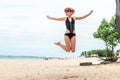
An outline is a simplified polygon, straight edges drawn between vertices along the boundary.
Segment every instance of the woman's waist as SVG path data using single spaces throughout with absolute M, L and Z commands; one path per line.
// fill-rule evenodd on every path
M 66 30 L 65 35 L 67 33 L 71 33 L 76 34 L 76 31 L 75 30 L 71 32 L 68 30 Z

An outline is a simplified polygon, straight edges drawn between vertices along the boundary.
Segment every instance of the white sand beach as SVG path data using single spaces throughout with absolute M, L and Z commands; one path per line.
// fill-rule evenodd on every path
M 43 60 L 0 60 L 0 80 L 120 80 L 120 63 L 103 64 L 98 65 L 84 66 L 79 66 L 79 63 L 88 60 L 90 63 L 90 60 L 94 62 L 98 61 L 100 60 L 88 58 L 87 59 L 81 58 L 83 59 L 61 59 Z

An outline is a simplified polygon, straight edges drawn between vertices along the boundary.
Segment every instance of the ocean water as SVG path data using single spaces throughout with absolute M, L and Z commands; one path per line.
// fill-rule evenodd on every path
M 32 56 L 15 56 L 11 55 L 13 56 L 9 55 L 0 55 L 0 60 L 43 60 L 54 59 L 54 57 L 44 57 Z

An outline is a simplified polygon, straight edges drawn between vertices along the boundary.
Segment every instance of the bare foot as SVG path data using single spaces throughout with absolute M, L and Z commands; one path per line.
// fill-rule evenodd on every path
M 59 42 L 57 42 L 54 44 L 59 46 L 61 43 Z

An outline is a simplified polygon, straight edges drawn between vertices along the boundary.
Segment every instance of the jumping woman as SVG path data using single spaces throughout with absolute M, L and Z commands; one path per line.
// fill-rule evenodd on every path
M 55 44 L 63 49 L 67 52 L 71 52 L 69 51 L 74 52 L 75 52 L 76 41 L 76 37 L 75 24 L 75 20 L 80 20 L 85 18 L 89 16 L 89 14 L 90 16 L 93 11 L 92 9 L 88 14 L 87 14 L 83 16 L 77 17 L 72 17 L 73 13 L 75 13 L 75 10 L 73 8 L 69 7 L 68 7 L 64 9 L 64 11 L 66 15 L 66 17 L 57 18 L 53 17 L 47 16 L 48 19 L 60 21 L 64 21 L 66 26 L 66 31 L 64 35 L 65 45 L 60 42 L 56 42 Z

